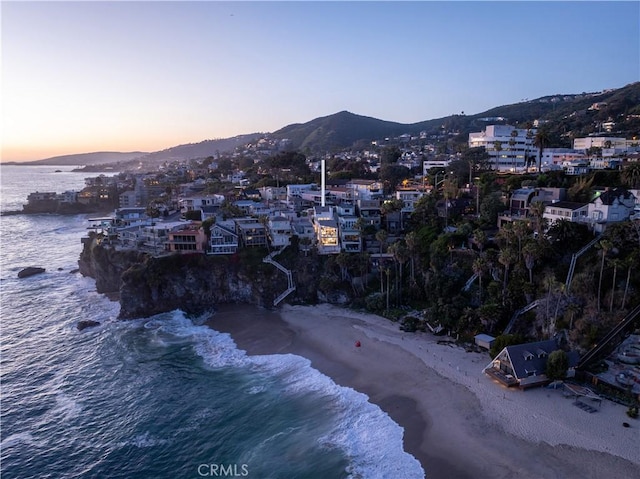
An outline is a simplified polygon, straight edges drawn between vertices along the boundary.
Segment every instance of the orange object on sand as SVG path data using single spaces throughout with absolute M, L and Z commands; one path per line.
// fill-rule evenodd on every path
M 361 347 L 361 345 L 360 341 L 356 341 L 355 343 L 355 347 Z

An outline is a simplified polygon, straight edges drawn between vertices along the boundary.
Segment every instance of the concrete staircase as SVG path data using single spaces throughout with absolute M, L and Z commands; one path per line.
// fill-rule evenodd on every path
M 273 265 L 281 271 L 287 276 L 288 286 L 286 290 L 274 299 L 273 305 L 276 306 L 283 300 L 292 292 L 296 289 L 293 279 L 291 271 L 287 269 L 279 263 L 273 259 L 277 255 L 283 251 L 285 247 L 282 248 L 271 253 L 263 259 L 263 262 Z

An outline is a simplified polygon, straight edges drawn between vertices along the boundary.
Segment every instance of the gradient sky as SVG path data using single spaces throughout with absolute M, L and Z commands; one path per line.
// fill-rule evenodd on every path
M 36 160 L 58 155 L 98 151 L 154 151 L 181 144 L 254 132 L 267 132 L 344 110 L 389 121 L 411 123 L 459 113 L 476 114 L 493 107 L 558 93 L 580 93 L 620 87 L 640 80 L 640 2 L 614 2 L 114 2 L 2 2 L 2 161 Z

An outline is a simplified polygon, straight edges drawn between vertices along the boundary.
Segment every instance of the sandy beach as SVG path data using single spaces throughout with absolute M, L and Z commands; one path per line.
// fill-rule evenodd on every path
M 481 372 L 490 361 L 488 354 L 467 352 L 461 347 L 437 343 L 438 338 L 430 334 L 400 332 L 398 325 L 376 315 L 360 313 L 328 305 L 310 306 L 286 306 L 276 312 L 235 305 L 220 308 L 209 324 L 216 330 L 229 333 L 239 347 L 251 355 L 291 353 L 311 359 L 312 366 L 333 379 L 339 385 L 350 387 L 365 394 L 404 428 L 404 449 L 420 461 L 429 479 L 484 478 L 544 479 L 549 478 L 640 478 L 640 421 L 627 418 L 625 407 L 604 400 L 598 412 L 590 414 L 577 407 L 558 390 L 539 388 L 525 391 L 501 386 Z M 624 428 L 622 422 L 629 422 L 632 427 Z

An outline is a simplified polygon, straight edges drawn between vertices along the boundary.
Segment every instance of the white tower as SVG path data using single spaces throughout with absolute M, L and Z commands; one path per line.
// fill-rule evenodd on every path
M 325 205 L 325 180 L 326 170 L 325 159 L 321 160 L 321 205 L 324 209 Z

